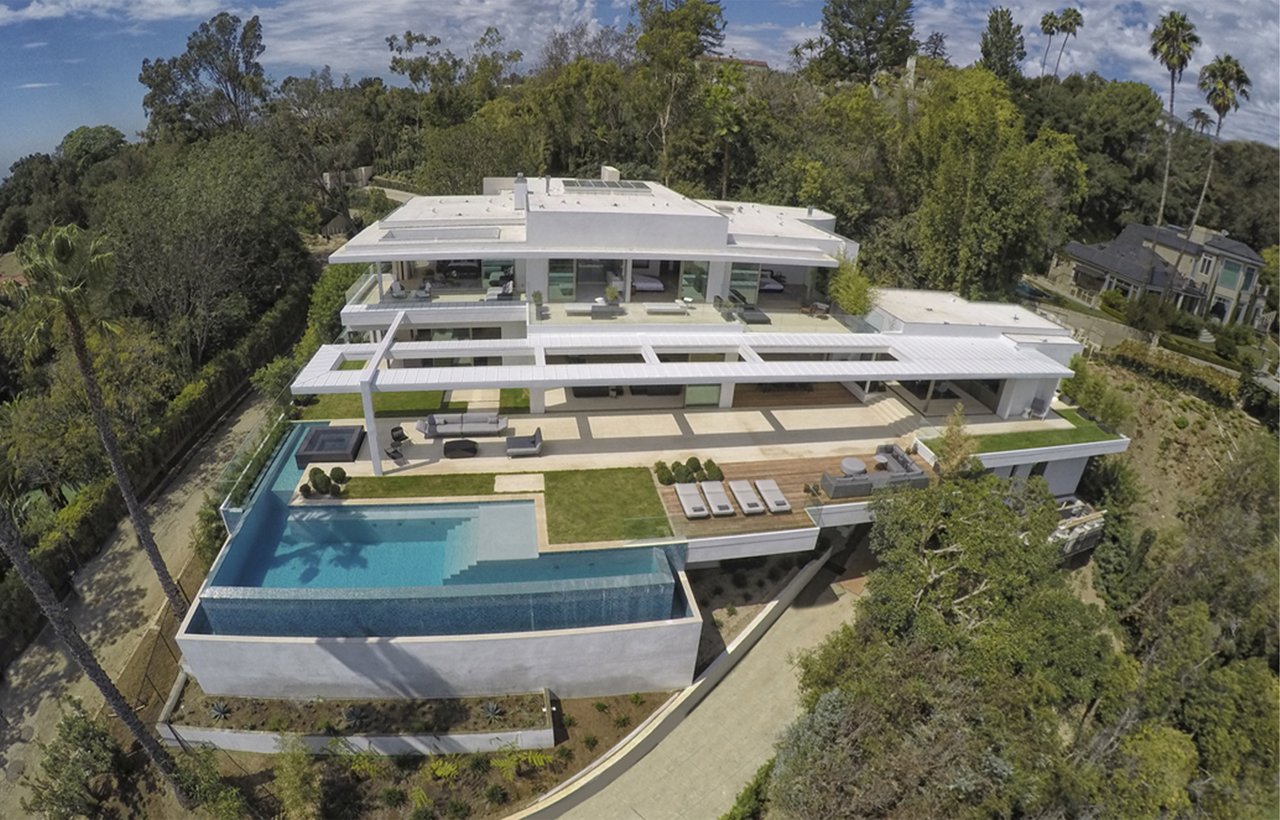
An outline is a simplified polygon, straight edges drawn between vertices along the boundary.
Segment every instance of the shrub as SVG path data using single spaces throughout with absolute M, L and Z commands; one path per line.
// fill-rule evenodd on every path
M 704 469 L 708 480 L 715 481 L 721 481 L 725 478 L 723 472 L 720 468 L 713 460 L 709 459 L 704 464 Z
M 312 467 L 308 473 L 308 479 L 314 486 L 319 478 L 323 477 L 327 477 L 323 469 L 319 467 Z
M 1185 429 L 1189 425 L 1189 421 L 1186 416 L 1180 415 L 1174 419 L 1174 425 L 1180 430 Z
M 285 817 L 289 820 L 313 820 L 321 816 L 321 784 L 319 772 L 314 765 L 311 755 L 296 734 L 283 741 L 274 768 L 275 790 Z
M 665 486 L 675 483 L 675 478 L 672 471 L 665 462 L 660 461 L 655 464 L 654 468 L 655 476 L 659 483 Z
M 599 742 L 598 738 L 593 735 L 587 735 L 583 740 L 584 746 L 590 751 L 595 749 Z
M 509 796 L 505 788 L 499 784 L 492 784 L 485 790 L 484 794 L 486 801 L 493 805 L 500 805 L 504 804 L 508 801 Z
M 464 801 L 457 798 L 452 798 L 446 803 L 445 812 L 448 817 L 457 820 L 464 820 L 470 817 L 472 811 L 470 805 Z
M 1159 350 L 1152 350 L 1146 346 L 1132 340 L 1126 340 L 1109 352 L 1110 358 L 1131 369 L 1151 376 L 1172 386 L 1187 390 L 1210 402 L 1223 406 L 1229 406 L 1234 402 L 1238 388 L 1237 379 L 1205 365 L 1196 364 L 1176 355 Z
M 317 469 L 311 477 L 311 485 L 317 494 L 324 495 L 329 494 L 332 490 L 333 485 L 329 477 L 321 470 Z
M 703 466 L 700 460 L 695 456 L 691 456 L 685 463 L 685 464 L 691 473 L 696 474 L 703 471 Z
M 483 754 L 476 753 L 468 757 L 467 764 L 468 770 L 476 774 L 485 774 L 491 769 L 491 763 L 488 757 Z
M 340 498 L 346 493 L 342 485 L 335 483 L 331 483 L 329 491 L 329 495 L 334 498 Z
M 345 469 L 340 466 L 335 466 L 330 470 L 329 477 L 334 484 L 345 485 L 349 479 Z
M 573 728 L 576 724 L 576 718 L 572 715 L 564 714 L 562 718 L 562 723 L 565 728 Z
M 759 820 L 765 816 L 769 804 L 768 795 L 768 787 L 774 764 L 773 759 L 761 766 L 750 781 L 739 794 L 729 812 L 724 815 L 720 820 Z
M 608 704 L 602 701 L 598 701 L 594 703 L 594 707 L 598 713 L 603 713 L 608 712 L 610 708 Z
M 118 748 L 105 728 L 87 714 L 78 700 L 67 699 L 54 740 L 46 746 L 40 764 L 42 775 L 31 782 L 32 799 L 21 801 L 25 811 L 52 817 L 95 816 L 100 799 L 92 785 L 96 779 L 115 773 Z
M 735 606 L 731 604 L 727 604 L 725 608 L 725 614 L 729 617 L 733 617 L 737 615 L 737 610 Z
M 393 787 L 387 787 L 382 790 L 380 794 L 380 800 L 382 804 L 390 808 L 396 808 L 404 806 L 408 803 L 408 796 L 404 789 Z
M 304 498 L 311 498 L 313 495 L 313 491 L 309 483 L 303 483 L 299 488 L 300 495 Z
M 736 570 L 732 573 L 730 581 L 735 588 L 742 589 L 746 588 L 748 584 L 745 571 L 741 570 Z
M 193 749 L 179 761 L 179 778 L 188 794 L 208 815 L 221 820 L 237 820 L 249 814 L 247 803 L 238 789 L 223 780 L 217 768 L 212 748 L 204 747 Z
M 645 700 L 643 696 L 639 693 L 632 693 L 629 697 L 630 702 L 634 705 L 639 706 L 644 704 Z
M 1123 292 L 1117 289 L 1112 289 L 1102 293 L 1100 297 L 1100 301 L 1102 305 L 1114 311 L 1123 313 L 1129 301 Z
M 685 464 L 677 462 L 672 466 L 672 472 L 675 483 L 690 483 L 693 479 L 693 475 L 689 468 Z
M 214 499 L 206 495 L 205 501 L 197 512 L 197 518 L 191 529 L 190 535 L 193 552 L 206 568 L 211 566 L 228 535 Z
M 631 715 L 624 713 L 623 714 L 619 714 L 614 717 L 613 722 L 614 726 L 618 728 L 624 728 L 630 725 L 631 721 Z

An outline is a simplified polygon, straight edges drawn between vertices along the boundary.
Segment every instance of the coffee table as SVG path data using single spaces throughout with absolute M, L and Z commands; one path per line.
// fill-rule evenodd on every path
M 860 458 L 848 457 L 841 460 L 841 470 L 845 476 L 855 476 L 865 474 L 867 470 L 865 463 Z
M 464 439 L 450 440 L 444 444 L 443 451 L 444 457 L 449 459 L 468 458 L 476 456 L 478 452 L 478 444 L 474 440 Z

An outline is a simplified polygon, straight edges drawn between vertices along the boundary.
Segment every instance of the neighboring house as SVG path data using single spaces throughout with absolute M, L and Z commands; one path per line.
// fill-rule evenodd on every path
M 600 179 L 487 179 L 479 197 L 416 197 L 333 253 L 332 261 L 369 264 L 341 312 L 349 342 L 321 346 L 290 385 L 295 396 L 359 396 L 333 404 L 361 417 L 289 431 L 244 506 L 223 505 L 230 536 L 179 635 L 184 664 L 207 693 L 267 697 L 447 697 L 549 689 L 564 698 L 668 690 L 691 683 L 704 617 L 685 572 L 727 560 L 816 550 L 822 535 L 871 522 L 874 491 L 929 484 L 935 457 L 929 445 L 956 404 L 963 404 L 984 467 L 1009 478 L 1042 477 L 1062 504 L 1061 550 L 1087 549 L 1101 533 L 1101 516 L 1072 498 L 1090 457 L 1125 451 L 1129 440 L 1050 405 L 1079 345 L 1067 330 L 1018 305 L 969 302 L 953 294 L 885 289 L 865 319 L 841 315 L 821 298 L 827 274 L 858 245 L 834 232 L 834 217 L 816 209 L 690 199 L 654 182 L 623 181 L 607 167 Z M 297 492 L 312 441 L 327 454 L 312 461 L 357 476 L 422 475 L 437 484 L 432 497 L 367 505 L 303 499 Z M 641 469 L 695 455 L 722 467 L 732 499 L 711 487 L 655 487 L 649 473 L 627 494 L 565 486 L 551 477 L 594 468 Z M 640 533 L 615 542 L 557 535 L 547 519 L 568 509 L 617 515 Z M 468 404 L 467 412 L 390 418 L 384 401 L 397 392 Z M 656 493 L 664 513 L 635 513 L 635 495 Z M 474 495 L 477 480 L 500 495 Z
M 1224 233 L 1197 226 L 1188 237 L 1185 230 L 1171 226 L 1159 229 L 1131 223 L 1112 241 L 1094 245 L 1068 242 L 1059 257 L 1057 269 L 1068 268 L 1073 284 L 1089 295 L 1115 289 L 1134 300 L 1144 293 L 1164 295 L 1180 309 L 1226 323 L 1242 323 L 1256 328 L 1262 326 L 1266 291 L 1259 281 L 1258 272 L 1263 263 L 1261 256 L 1246 244 L 1230 238 Z

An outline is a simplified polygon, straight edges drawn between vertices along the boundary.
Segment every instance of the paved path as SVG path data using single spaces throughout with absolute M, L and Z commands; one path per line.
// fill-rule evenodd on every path
M 772 756 L 775 738 L 798 715 L 796 678 L 787 656 L 796 650 L 811 647 L 851 617 L 853 597 L 841 587 L 832 585 L 834 576 L 824 569 L 747 655 L 692 713 L 645 757 L 599 793 L 560 816 L 569 820 L 714 820 L 730 808 L 737 794 L 760 766 Z
M 66 694 L 80 698 L 92 711 L 103 703 L 95 687 L 75 668 L 50 629 L 46 627 L 28 649 L 8 667 L 0 684 L 0 710 L 5 722 L 0 722 L 0 818 L 26 817 L 18 800 L 28 794 L 18 777 L 24 772 L 28 777 L 39 774 L 40 742 L 51 741 L 59 716 L 58 699 Z M 157 580 L 127 520 L 120 525 L 106 548 L 75 575 L 76 594 L 64 602 L 71 610 L 71 615 L 107 673 L 115 677 L 121 672 L 165 602 Z M 148 505 L 156 540 L 175 578 L 189 559 L 189 534 L 203 499 L 242 439 L 262 418 L 262 404 L 243 402 L 193 454 L 167 488 Z

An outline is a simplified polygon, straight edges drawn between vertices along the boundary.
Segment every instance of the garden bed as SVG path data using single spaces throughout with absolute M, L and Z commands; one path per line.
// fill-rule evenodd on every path
M 700 644 L 696 669 L 700 673 L 742 632 L 786 584 L 794 574 L 794 568 L 802 566 L 813 555 L 802 553 L 727 561 L 716 567 L 687 571 L 688 580 L 704 618 L 703 634 Z
M 189 677 L 168 719 L 170 723 L 194 727 L 307 734 L 328 734 L 348 731 L 366 734 L 426 734 L 503 731 L 539 728 L 546 724 L 543 693 L 535 693 L 497 697 L 441 700 L 355 700 L 319 699 L 302 701 L 211 696 L 201 690 L 196 680 Z M 499 714 L 490 719 L 486 710 L 494 707 Z M 226 714 L 216 719 L 214 714 Z

